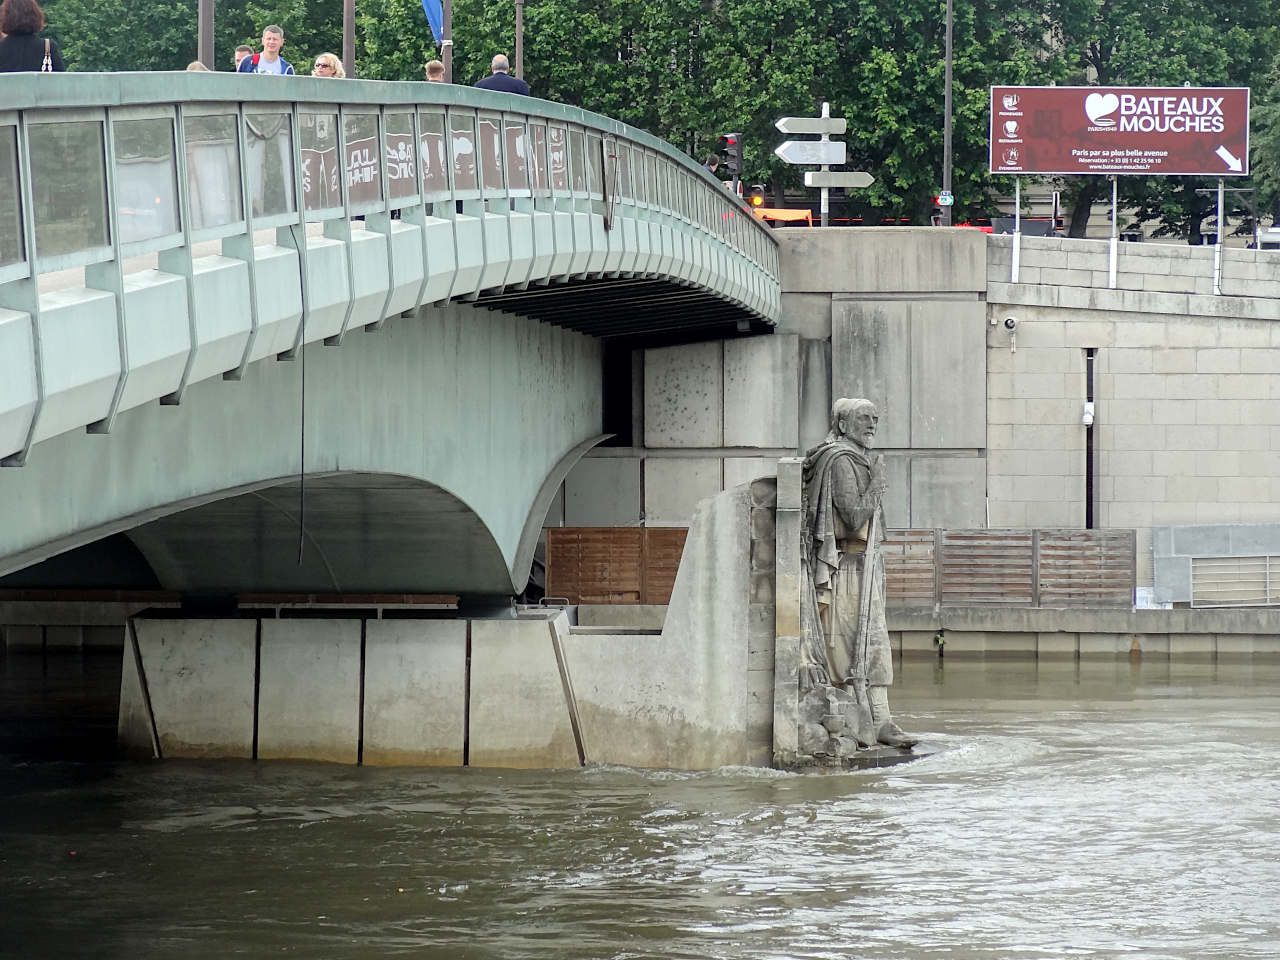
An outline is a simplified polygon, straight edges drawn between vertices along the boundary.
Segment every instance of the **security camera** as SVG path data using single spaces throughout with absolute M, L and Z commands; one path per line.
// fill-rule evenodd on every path
M 1091 401 L 1086 401 L 1082 407 L 1081 422 L 1083 426 L 1088 427 L 1094 425 L 1095 415 L 1095 404 Z
M 1012 331 L 1017 327 L 1017 319 L 1012 316 L 1004 318 L 1003 324 L 1006 330 Z

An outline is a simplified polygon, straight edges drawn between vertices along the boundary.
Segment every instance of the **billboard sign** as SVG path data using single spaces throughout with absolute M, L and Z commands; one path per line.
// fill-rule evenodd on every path
M 1250 93 L 1249 88 L 1214 88 L 1056 87 L 992 87 L 991 94 L 989 170 L 995 174 L 1034 175 L 1045 174 L 1068 175 L 1101 174 L 1149 176 L 1247 176 L 1249 172 L 1249 115 Z

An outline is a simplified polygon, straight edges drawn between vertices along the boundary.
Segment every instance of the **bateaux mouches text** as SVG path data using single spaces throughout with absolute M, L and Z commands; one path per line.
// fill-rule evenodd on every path
M 1075 174 L 1248 176 L 1250 90 L 1244 88 L 1014 87 L 991 88 L 990 172 L 1008 174 Z

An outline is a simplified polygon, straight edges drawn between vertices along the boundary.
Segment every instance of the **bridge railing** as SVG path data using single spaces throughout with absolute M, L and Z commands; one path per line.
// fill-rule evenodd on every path
M 777 242 L 741 201 L 690 159 L 659 139 L 614 120 L 561 104 L 448 85 L 186 73 L 5 75 L 0 120 L 0 459 L 20 465 L 34 442 L 82 425 L 104 433 L 120 411 L 147 401 L 180 402 L 188 385 L 210 376 L 239 377 L 257 358 L 292 355 L 307 341 L 338 343 L 347 332 L 429 303 L 592 277 L 652 277 L 700 288 L 764 321 L 776 320 L 780 296 Z

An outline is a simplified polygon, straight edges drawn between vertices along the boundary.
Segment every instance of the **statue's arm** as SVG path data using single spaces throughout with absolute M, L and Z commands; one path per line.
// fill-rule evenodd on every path
M 881 460 L 878 456 L 873 462 L 872 471 L 864 488 L 859 482 L 858 472 L 852 462 L 846 458 L 842 458 L 832 465 L 832 490 L 833 504 L 846 528 L 851 531 L 858 531 L 867 523 L 880 504 L 885 484 Z

